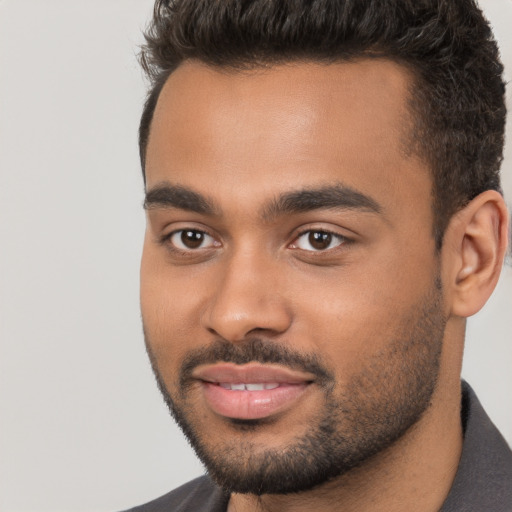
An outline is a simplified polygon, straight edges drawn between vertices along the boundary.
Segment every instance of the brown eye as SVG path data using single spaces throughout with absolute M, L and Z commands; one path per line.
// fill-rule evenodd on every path
M 294 247 L 297 248 L 308 251 L 323 251 L 332 249 L 342 244 L 345 240 L 343 236 L 325 231 L 317 230 L 311 230 L 301 234 L 294 243 Z
M 330 245 L 332 240 L 332 236 L 330 233 L 322 232 L 310 232 L 308 236 L 308 241 L 311 246 L 315 249 L 319 250 L 323 250 L 327 249 Z
M 170 243 L 180 250 L 191 250 L 205 248 L 214 246 L 215 244 L 214 238 L 202 231 L 189 229 L 185 229 L 174 232 L 170 238 Z
M 181 241 L 186 248 L 194 249 L 200 247 L 203 242 L 204 238 L 204 233 L 197 231 L 182 231 L 181 236 Z

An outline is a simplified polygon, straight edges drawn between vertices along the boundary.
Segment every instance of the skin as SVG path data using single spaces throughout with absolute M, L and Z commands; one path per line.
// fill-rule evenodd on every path
M 442 252 L 438 255 L 432 235 L 431 177 L 427 163 L 404 149 L 411 124 L 407 109 L 408 91 L 413 79 L 403 67 L 385 60 L 364 61 L 334 64 L 297 63 L 244 72 L 213 69 L 196 62 L 186 62 L 171 75 L 162 92 L 153 119 L 146 161 L 147 192 L 164 186 L 185 187 L 212 202 L 212 212 L 200 212 L 153 201 L 147 209 L 147 228 L 141 270 L 141 305 L 148 347 L 167 392 L 179 401 L 179 370 L 187 354 L 222 339 L 238 345 L 256 335 L 302 353 L 318 354 L 334 372 L 337 397 L 347 392 L 351 383 L 379 361 L 389 362 L 390 346 L 397 333 L 432 292 L 436 280 L 443 282 L 439 311 L 445 321 L 436 389 L 424 414 L 396 443 L 345 475 L 299 495 L 232 495 L 229 510 L 238 512 L 259 510 L 438 511 L 450 488 L 461 452 L 460 377 L 465 320 L 485 303 L 497 281 L 506 246 L 507 214 L 501 195 L 487 190 L 454 216 L 447 230 Z M 227 440 L 250 441 L 253 450 L 282 449 L 307 430 L 321 412 L 325 397 L 315 384 L 300 399 L 299 405 L 278 415 L 270 425 L 248 431 L 235 428 L 208 407 L 198 385 L 191 389 L 186 402 L 189 417 L 214 451 L 222 452 Z M 316 189 L 335 185 L 352 188 L 375 202 L 379 208 L 330 208 L 269 214 L 269 206 L 276 197 L 301 189 Z M 180 237 L 169 238 L 170 233 L 190 228 L 209 234 L 204 246 L 179 250 Z M 326 250 L 313 250 L 303 232 L 307 229 L 335 233 L 334 244 Z

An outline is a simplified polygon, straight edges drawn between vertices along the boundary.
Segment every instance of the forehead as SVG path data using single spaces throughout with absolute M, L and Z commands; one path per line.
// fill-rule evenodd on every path
M 170 76 L 162 91 L 155 110 L 148 147 L 146 166 L 148 188 L 166 180 L 217 195 L 222 200 L 234 199 L 233 186 L 239 199 L 255 202 L 258 197 L 276 193 L 277 189 L 324 185 L 333 182 L 340 182 L 370 195 L 377 195 L 391 203 L 396 202 L 397 192 L 407 193 L 409 200 L 414 202 L 413 191 L 430 199 L 430 177 L 425 165 L 406 149 L 412 123 L 407 106 L 412 77 L 404 67 L 387 60 L 369 59 L 355 62 L 327 64 L 311 63 L 292 63 L 247 71 L 235 71 L 213 68 L 197 62 L 186 62 Z

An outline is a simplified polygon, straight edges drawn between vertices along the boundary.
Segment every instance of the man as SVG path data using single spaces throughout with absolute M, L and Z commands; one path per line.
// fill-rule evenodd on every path
M 171 410 L 209 474 L 133 511 L 223 511 L 512 511 L 512 453 L 460 376 L 466 319 L 482 307 L 496 286 L 506 249 L 508 216 L 499 183 L 505 113 L 502 68 L 489 27 L 473 0 L 400 0 L 234 1 L 181 0 L 157 3 L 141 60 L 153 82 L 140 127 L 140 147 L 146 187 L 147 230 L 141 269 L 141 302 L 147 348 L 158 383 Z

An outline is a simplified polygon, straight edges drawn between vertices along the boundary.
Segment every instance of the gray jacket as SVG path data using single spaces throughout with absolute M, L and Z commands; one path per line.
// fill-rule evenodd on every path
M 450 492 L 440 512 L 512 512 L 512 452 L 504 439 L 487 415 L 471 387 L 463 381 L 462 386 L 462 400 L 461 417 L 464 429 L 464 440 L 463 449 L 457 473 Z M 216 486 L 208 476 L 203 476 L 192 481 L 149 503 L 133 508 L 125 512 L 226 512 L 229 496 Z

